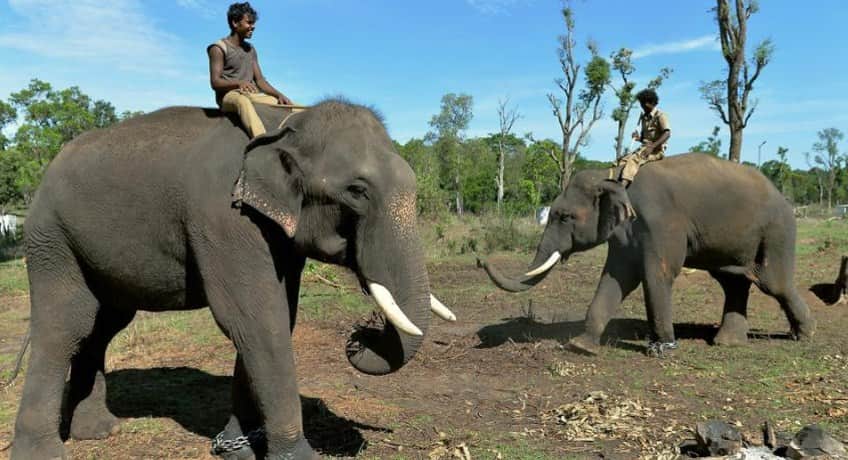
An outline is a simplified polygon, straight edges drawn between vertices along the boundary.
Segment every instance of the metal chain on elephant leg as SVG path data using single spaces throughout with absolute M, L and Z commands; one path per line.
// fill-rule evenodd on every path
M 653 357 L 662 358 L 665 356 L 665 352 L 677 349 L 679 346 L 678 341 L 666 342 L 653 341 L 648 344 L 646 351 L 646 355 Z
M 264 440 L 265 432 L 263 428 L 258 428 L 251 431 L 246 435 L 239 436 L 233 439 L 225 439 L 224 436 L 225 432 L 223 431 L 218 434 L 213 440 L 210 452 L 213 455 L 220 455 L 236 451 Z

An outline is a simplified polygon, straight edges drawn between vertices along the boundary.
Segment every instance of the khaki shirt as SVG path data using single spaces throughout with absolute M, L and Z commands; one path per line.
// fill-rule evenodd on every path
M 656 107 L 648 114 L 643 114 L 640 116 L 639 121 L 641 128 L 641 138 L 642 142 L 654 142 L 661 137 L 662 133 L 666 130 L 670 130 L 670 126 L 667 115 Z M 665 153 L 667 147 L 667 143 L 663 143 L 658 149 Z

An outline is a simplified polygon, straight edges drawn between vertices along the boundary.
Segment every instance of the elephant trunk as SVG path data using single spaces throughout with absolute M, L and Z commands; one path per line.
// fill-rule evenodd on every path
M 519 278 L 512 278 L 503 274 L 495 267 L 489 264 L 484 260 L 477 259 L 478 266 L 484 268 L 491 280 L 500 288 L 512 292 L 520 292 L 528 290 L 537 284 L 545 278 L 559 260 L 569 257 L 556 250 L 544 249 L 548 247 L 547 240 L 544 235 L 542 242 L 537 250 L 534 260 L 530 265 L 526 272 Z
M 375 313 L 365 325 L 358 325 L 349 339 L 346 352 L 348 359 L 352 366 L 361 372 L 371 375 L 383 375 L 397 371 L 413 357 L 422 343 L 430 322 L 431 298 L 427 273 L 420 250 L 416 249 L 413 255 L 407 258 L 402 266 L 394 266 L 390 276 L 392 282 L 386 286 L 389 302 L 395 306 L 387 309 L 384 304 L 388 300 L 380 298 L 374 282 L 367 286 L 383 310 L 383 314 Z
M 478 259 L 478 266 L 483 267 L 490 278 L 499 288 L 512 292 L 521 292 L 530 289 L 544 279 L 550 271 L 550 268 L 533 275 L 524 275 L 518 279 L 509 277 L 503 274 L 495 267 L 484 260 Z

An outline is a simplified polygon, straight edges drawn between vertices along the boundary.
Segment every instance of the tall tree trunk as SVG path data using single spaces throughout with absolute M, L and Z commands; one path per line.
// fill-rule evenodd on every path
M 730 133 L 730 143 L 728 155 L 728 160 L 741 163 L 741 152 L 744 123 L 744 113 L 739 100 L 738 87 L 738 80 L 740 68 L 744 57 L 744 53 L 737 53 L 734 59 L 729 65 L 727 91 L 729 127 Z
M 499 144 L 500 151 L 499 154 L 499 165 L 497 183 L 497 210 L 499 214 L 501 213 L 503 201 L 504 189 L 504 184 L 505 154 L 502 140 Z
M 628 109 L 627 114 L 624 115 L 624 119 L 618 122 L 618 127 L 615 147 L 616 155 L 615 157 L 617 162 L 623 155 L 625 130 L 626 128 L 626 122 L 628 117 L 629 111 Z
M 463 216 L 463 202 L 461 188 L 461 181 L 458 172 L 455 177 L 456 197 L 456 207 L 458 216 Z

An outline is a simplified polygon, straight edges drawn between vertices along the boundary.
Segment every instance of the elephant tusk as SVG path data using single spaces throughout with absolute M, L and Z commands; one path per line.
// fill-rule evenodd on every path
M 395 301 L 391 293 L 382 285 L 375 283 L 368 283 L 368 288 L 371 293 L 389 321 L 400 331 L 413 336 L 423 336 L 422 331 L 414 324 L 409 319 L 400 308 Z
M 546 262 L 539 267 L 531 271 L 526 273 L 525 276 L 531 277 L 539 274 L 545 272 L 555 265 L 557 261 L 561 258 L 561 254 L 556 250 L 549 258 Z
M 440 301 L 431 294 L 430 296 L 431 306 L 431 310 L 438 316 L 444 320 L 453 322 L 456 321 L 456 316 Z

